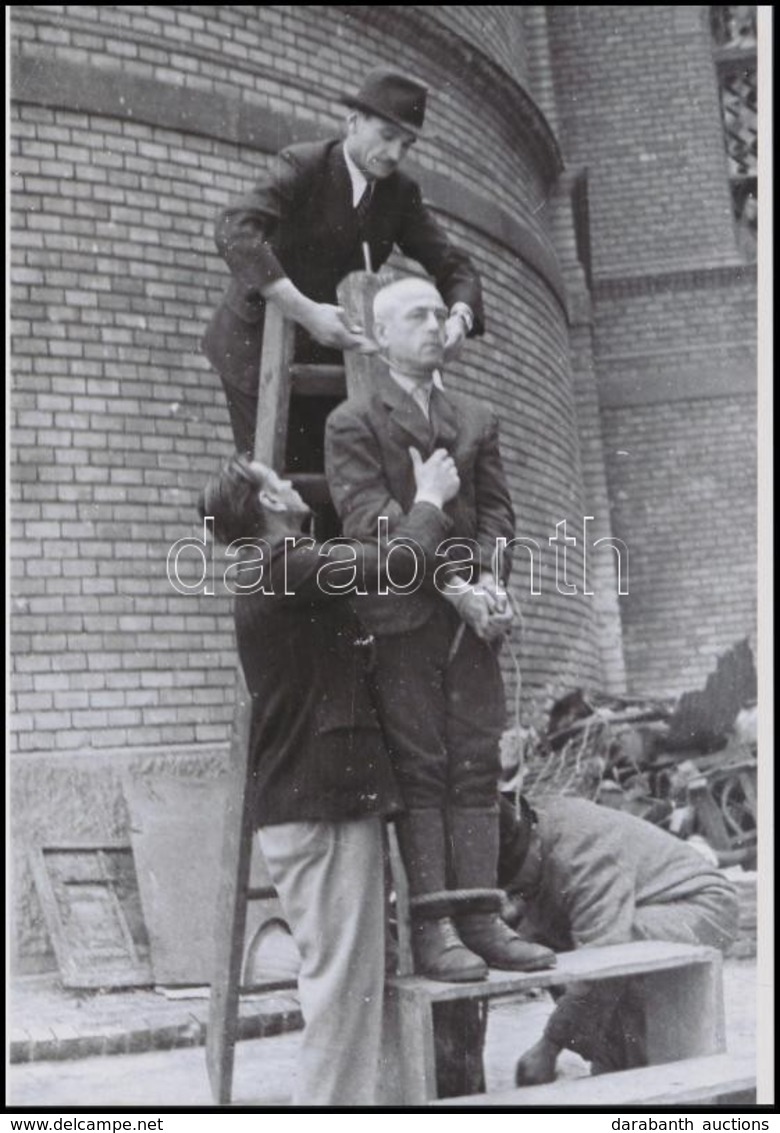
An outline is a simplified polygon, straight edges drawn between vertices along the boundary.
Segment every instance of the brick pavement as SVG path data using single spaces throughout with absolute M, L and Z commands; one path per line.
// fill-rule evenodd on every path
M 208 1006 L 207 989 L 192 998 L 169 999 L 161 992 L 150 988 L 103 992 L 70 991 L 63 989 L 56 974 L 18 979 L 10 989 L 9 1003 L 10 1033 L 10 1061 L 14 1063 L 85 1058 L 96 1055 L 124 1054 L 202 1045 L 205 1040 Z M 288 990 L 241 998 L 239 1018 L 239 1038 L 244 1039 L 266 1037 L 300 1029 L 302 1020 L 296 995 Z

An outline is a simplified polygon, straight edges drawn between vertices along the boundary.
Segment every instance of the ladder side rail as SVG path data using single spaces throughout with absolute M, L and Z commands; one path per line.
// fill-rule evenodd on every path
M 253 702 L 238 663 L 229 759 L 231 780 L 225 814 L 221 866 L 221 879 L 215 927 L 214 974 L 212 979 L 206 1040 L 206 1061 L 213 1096 L 218 1105 L 228 1105 L 231 1099 L 235 1044 L 236 1038 L 253 833 L 251 806 L 249 748 Z M 294 328 L 273 304 L 267 304 L 261 362 L 254 458 L 282 469 L 286 441 Z

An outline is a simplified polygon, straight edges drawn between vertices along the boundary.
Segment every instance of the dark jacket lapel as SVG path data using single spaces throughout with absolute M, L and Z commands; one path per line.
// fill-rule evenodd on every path
M 449 450 L 459 436 L 459 420 L 456 408 L 445 392 L 441 390 L 434 384 L 430 402 L 431 426 L 434 448 L 443 447 Z
M 358 229 L 354 208 L 352 204 L 352 186 L 343 151 L 343 144 L 333 145 L 328 154 L 325 188 L 326 193 L 323 208 L 327 218 L 328 227 L 333 230 L 354 231 L 354 238 L 357 239 Z

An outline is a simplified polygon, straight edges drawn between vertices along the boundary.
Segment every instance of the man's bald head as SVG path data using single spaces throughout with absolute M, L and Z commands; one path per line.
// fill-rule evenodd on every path
M 417 301 L 418 297 L 423 297 L 424 301 L 429 301 L 431 297 L 435 298 L 443 309 L 444 302 L 434 284 L 428 280 L 411 276 L 397 280 L 383 287 L 376 295 L 373 302 L 373 310 L 374 322 L 386 322 L 388 316 L 392 315 L 398 308 Z
M 415 377 L 426 377 L 442 364 L 445 338 L 445 325 L 448 315 L 444 301 L 433 283 L 416 277 L 408 277 L 389 284 L 377 293 L 373 306 L 375 339 L 391 364 L 402 373 Z

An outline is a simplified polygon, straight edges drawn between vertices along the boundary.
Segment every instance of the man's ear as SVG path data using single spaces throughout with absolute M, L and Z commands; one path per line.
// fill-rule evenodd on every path
M 263 507 L 269 511 L 276 512 L 282 512 L 286 510 L 285 504 L 272 492 L 266 489 L 261 489 L 258 496 L 259 500 Z
M 375 320 L 373 328 L 373 338 L 380 347 L 386 347 L 388 343 L 386 329 L 383 323 Z

